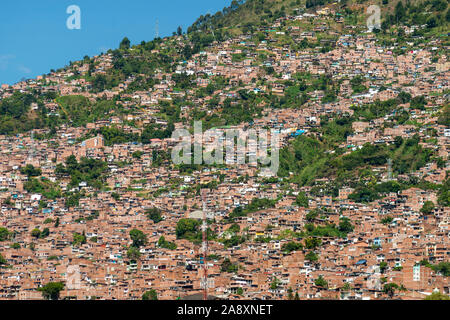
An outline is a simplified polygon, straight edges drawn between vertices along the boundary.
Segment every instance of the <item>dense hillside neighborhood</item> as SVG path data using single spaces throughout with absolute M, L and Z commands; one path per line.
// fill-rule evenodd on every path
M 450 295 L 450 163 L 449 50 L 447 1 L 428 1 L 425 5 L 429 12 L 441 11 L 437 19 L 416 17 L 421 2 L 392 6 L 391 14 L 404 23 L 381 24 L 381 29 L 367 30 L 365 9 L 368 3 L 279 1 L 267 13 L 266 1 L 233 2 L 225 13 L 200 18 L 185 34 L 181 29 L 172 36 L 134 45 L 125 37 L 118 49 L 71 63 L 62 69 L 0 88 L 0 299 L 44 299 L 47 285 L 61 282 L 60 299 L 133 299 L 152 298 L 174 300 L 202 292 L 202 265 L 208 264 L 208 293 L 222 299 L 335 299 L 340 300 L 423 299 L 437 292 Z M 204 130 L 215 128 L 218 132 L 254 130 L 276 132 L 280 139 L 278 173 L 270 175 L 260 163 L 239 162 L 174 164 L 171 158 L 173 149 L 181 140 L 172 134 L 178 129 L 192 130 L 195 121 L 201 121 Z M 203 210 L 208 218 L 208 258 L 203 260 L 201 219 Z M 247 20 L 233 27 L 237 13 Z M 261 10 L 257 23 L 249 10 Z M 252 155 L 247 147 L 244 158 Z

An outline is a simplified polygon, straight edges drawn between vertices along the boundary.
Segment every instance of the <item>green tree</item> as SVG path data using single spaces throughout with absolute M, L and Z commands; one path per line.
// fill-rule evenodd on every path
M 323 288 L 327 288 L 328 286 L 328 282 L 323 278 L 324 277 L 320 275 L 314 282 L 316 286 L 323 287 Z
M 105 88 L 107 84 L 107 78 L 102 74 L 97 74 L 92 81 L 92 88 L 96 91 L 103 91 Z
M 447 295 L 439 292 L 434 292 L 430 295 L 428 296 L 423 300 L 450 300 L 450 296 Z
M 140 257 L 140 253 L 139 248 L 131 246 L 127 251 L 127 256 L 129 260 L 135 261 L 139 259 Z
M 145 292 L 142 296 L 142 300 L 158 300 L 157 292 L 153 289 L 150 290 Z
M 5 199 L 4 204 L 5 205 L 10 207 L 14 204 L 13 203 L 10 196 L 9 196 Z
M 161 236 L 158 241 L 158 245 L 160 248 L 164 248 L 168 249 L 173 250 L 177 248 L 177 245 L 175 243 L 167 241 L 164 236 Z
M 176 228 L 176 235 L 178 239 L 185 238 L 193 238 L 195 237 L 201 222 L 197 220 L 193 219 L 183 218 L 178 221 Z
M 49 282 L 49 283 L 42 287 L 38 288 L 38 291 L 42 292 L 43 297 L 48 300 L 58 300 L 60 296 L 60 290 L 61 292 L 64 288 L 64 284 L 61 282 Z
M 438 23 L 436 18 L 433 16 L 428 19 L 426 25 L 427 23 L 427 28 L 431 29 L 436 27 Z
M 345 283 L 341 289 L 341 291 L 345 292 L 349 292 L 351 289 L 351 287 L 349 283 L 347 282 L 345 282 Z
M 120 199 L 120 195 L 118 193 L 114 192 L 110 194 L 112 195 L 111 196 L 115 201 L 119 201 Z
M 280 283 L 279 279 L 276 278 L 278 277 L 274 277 L 272 280 L 270 287 L 270 289 L 275 290 L 279 287 Z
M 442 125 L 449 126 L 450 126 L 450 105 L 448 105 L 443 108 L 441 113 L 438 119 L 438 123 Z M 450 8 L 447 13 L 447 15 L 450 11 Z
M 431 214 L 435 207 L 434 203 L 431 201 L 426 201 L 420 210 L 421 213 L 425 215 L 427 215 Z
M 13 243 L 10 247 L 13 249 L 20 249 L 21 247 L 22 246 L 18 243 Z
M 294 300 L 294 298 L 293 291 L 291 287 L 289 287 L 287 291 L 288 293 L 287 299 L 290 300 Z
M 442 274 L 443 276 L 448 277 L 450 276 L 450 262 L 440 262 L 439 264 L 432 266 L 432 269 L 437 272 Z
M 136 159 L 140 159 L 142 157 L 143 153 L 142 151 L 135 151 L 134 153 L 133 151 L 132 157 Z
M 9 232 L 7 228 L 3 227 L 0 227 L 0 242 L 3 241 L 7 241 L 5 240 L 9 239 L 11 233 Z
M 123 37 L 125 38 L 121 41 L 120 46 L 119 48 L 123 50 L 125 50 L 129 49 L 131 44 L 130 40 L 126 37 Z
M 0 266 L 8 264 L 7 263 L 7 262 L 5 258 L 0 254 Z
M 404 17 L 406 13 L 406 11 L 403 5 L 402 1 L 399 1 L 396 6 L 394 15 L 397 21 L 397 22 L 401 21 Z
M 281 248 L 282 251 L 285 252 L 289 253 L 295 251 L 304 249 L 301 243 L 293 242 L 295 241 L 290 241 L 290 242 L 283 244 Z
M 299 193 L 296 198 L 296 204 L 301 207 L 305 207 L 305 208 L 309 207 L 309 201 L 307 197 L 305 192 L 299 192 Z
M 306 214 L 305 218 L 308 222 L 312 222 L 319 216 L 319 212 L 321 212 L 317 209 L 314 209 L 312 210 Z
M 225 258 L 221 265 L 221 270 L 222 272 L 226 272 L 230 273 L 237 272 L 238 268 L 238 266 L 237 265 L 232 263 L 229 258 Z
M 37 239 L 38 238 L 40 237 L 41 233 L 41 232 L 38 228 L 34 228 L 31 232 L 31 236 Z
M 146 244 L 147 240 L 147 238 L 145 234 L 141 231 L 137 229 L 134 229 L 130 231 L 130 237 L 132 241 L 133 241 L 132 246 L 138 248 Z
M 309 261 L 314 262 L 318 260 L 318 255 L 313 251 L 308 252 L 305 256 L 305 259 Z
M 394 296 L 395 292 L 395 290 L 399 289 L 399 286 L 397 284 L 393 283 L 386 283 L 383 288 L 383 292 L 386 293 L 391 299 Z
M 49 228 L 44 228 L 42 232 L 40 233 L 39 238 L 47 238 L 45 237 L 49 236 L 50 233 Z
M 232 224 L 228 230 L 229 231 L 235 233 L 239 233 L 240 229 L 240 226 L 236 223 L 233 224 L 233 226 Z
M 20 168 L 20 172 L 30 178 L 31 177 L 41 176 L 42 172 L 40 168 L 35 168 L 33 165 L 29 164 L 28 164 L 24 167 Z
M 163 219 L 161 215 L 161 211 L 159 208 L 153 207 L 145 212 L 146 216 L 147 214 L 148 219 L 152 220 L 155 223 L 157 223 L 163 220 Z
M 76 233 L 78 232 L 73 233 L 73 238 L 72 245 L 76 247 L 86 243 L 87 239 L 86 238 L 84 230 L 82 234 Z
M 315 237 L 304 238 L 305 248 L 310 249 L 315 249 L 321 244 L 322 240 L 316 237 Z
M 380 222 L 383 224 L 388 225 L 392 223 L 393 219 L 393 218 L 389 216 L 387 217 L 382 218 Z
M 354 228 L 354 226 L 353 226 L 348 218 L 341 218 L 341 220 L 339 224 L 339 231 L 344 233 L 346 234 L 352 232 Z
M 410 102 L 410 104 L 411 108 L 423 110 L 425 110 L 425 106 L 427 103 L 427 102 L 424 96 L 417 96 L 413 98 L 412 98 Z

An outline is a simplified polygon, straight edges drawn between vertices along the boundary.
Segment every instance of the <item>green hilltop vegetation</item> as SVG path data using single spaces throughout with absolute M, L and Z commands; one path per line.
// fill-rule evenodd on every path
M 230 6 L 225 8 L 213 15 L 209 14 L 200 16 L 187 31 L 189 33 L 196 31 L 200 31 L 204 32 L 212 29 L 217 30 L 224 28 L 247 28 L 262 24 L 267 24 L 285 15 L 286 11 L 286 5 L 290 8 L 299 6 L 301 2 L 299 1 L 273 0 L 233 0 Z
M 432 28 L 447 25 L 450 20 L 450 12 L 447 10 L 448 6 L 448 2 L 444 0 L 428 0 L 424 1 L 416 0 L 383 0 L 379 1 L 359 0 L 341 0 L 340 2 L 331 0 L 233 0 L 230 6 L 213 14 L 208 14 L 200 16 L 188 29 L 188 34 L 196 31 L 209 32 L 213 29 L 216 34 L 229 33 L 245 33 L 252 30 L 256 26 L 267 26 L 275 20 L 286 15 L 292 15 L 297 14 L 306 10 L 315 9 L 321 6 L 330 4 L 339 12 L 358 16 L 363 17 L 369 16 L 364 12 L 370 4 L 374 4 L 379 5 L 381 10 L 381 18 L 384 23 L 385 28 L 399 24 L 411 25 L 412 24 L 429 24 Z

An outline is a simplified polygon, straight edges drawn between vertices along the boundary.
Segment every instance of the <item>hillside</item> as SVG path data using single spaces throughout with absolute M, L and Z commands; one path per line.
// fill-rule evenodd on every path
M 369 3 L 365 1 L 342 1 L 338 3 L 325 0 L 292 1 L 284 0 L 258 0 L 238 1 L 234 0 L 229 7 L 212 15 L 201 16 L 187 31 L 186 35 L 148 41 L 131 47 L 128 38 L 124 39 L 118 49 L 109 51 L 112 57 L 113 68 L 104 73 L 92 76 L 92 72 L 98 65 L 94 59 L 88 57 L 58 71 L 71 69 L 74 65 L 85 64 L 88 68 L 87 73 L 82 78 L 86 81 L 92 83 L 92 92 L 98 93 L 115 87 L 128 78 L 133 77 L 133 81 L 128 88 L 130 92 L 134 90 L 147 90 L 156 84 L 153 74 L 158 70 L 172 71 L 177 62 L 190 59 L 191 57 L 212 44 L 216 46 L 228 39 L 243 34 L 263 39 L 265 35 L 256 29 L 265 28 L 278 19 L 281 19 L 280 30 L 293 24 L 283 21 L 284 17 L 293 16 L 307 12 L 314 13 L 321 8 L 334 12 L 326 22 L 328 28 L 344 32 L 342 21 L 344 21 L 359 33 L 367 32 L 365 10 Z M 443 0 L 406 2 L 400 1 L 384 1 L 381 5 L 382 15 L 381 31 L 376 36 L 387 45 L 397 40 L 397 46 L 413 41 L 415 37 L 423 37 L 422 42 L 438 38 L 442 39 L 444 46 L 449 44 L 448 36 L 450 13 L 447 2 Z M 57 98 L 54 92 L 48 92 L 42 95 L 24 96 L 17 94 L 0 103 L 0 133 L 10 133 L 26 131 L 35 128 L 44 128 L 66 123 L 85 124 L 84 120 L 74 119 L 75 115 L 62 109 L 64 117 L 57 119 L 50 114 L 44 114 L 46 110 L 38 107 L 39 112 L 31 117 L 19 110 L 30 108 L 32 102 L 42 107 L 44 100 Z M 328 32 L 316 32 L 320 42 L 325 43 L 327 50 L 335 46 L 336 37 L 330 36 Z M 102 103 L 86 109 L 92 115 L 80 115 L 85 119 L 97 114 L 96 119 L 105 114 L 102 106 L 98 111 L 94 109 Z M 412 34 L 406 35 L 399 26 L 426 26 L 423 28 L 416 28 Z M 315 25 L 311 19 L 307 24 L 299 24 L 304 30 L 311 31 Z M 288 42 L 295 49 L 301 48 L 303 44 Z M 74 73 L 69 79 L 75 80 L 81 77 Z M 27 107 L 23 106 L 23 101 L 27 102 Z M 177 75 L 180 81 L 184 78 Z M 109 106 L 110 111 L 116 108 Z
M 266 25 L 285 15 L 294 15 L 304 12 L 313 12 L 317 7 L 326 6 L 348 14 L 355 14 L 361 18 L 367 18 L 366 9 L 372 4 L 379 4 L 381 11 L 381 20 L 385 23 L 384 27 L 400 24 L 426 24 L 430 19 L 435 18 L 429 23 L 435 26 L 448 26 L 450 19 L 450 11 L 447 10 L 448 4 L 445 0 L 424 1 L 418 0 L 409 1 L 399 0 L 384 0 L 376 2 L 365 0 L 346 0 L 342 1 L 326 0 L 256 0 L 240 1 L 234 0 L 230 6 L 214 14 L 203 15 L 187 30 L 190 32 L 197 30 L 201 30 L 209 33 L 211 29 L 232 32 L 245 32 L 255 26 Z
M 244 3 L 235 2 L 219 15 L 200 19 L 185 33 L 179 28 L 174 35 L 132 45 L 126 36 L 114 50 L 75 62 L 41 76 L 0 88 L 0 299 L 39 299 L 54 289 L 59 297 L 70 299 L 177 299 L 202 292 L 202 266 L 208 265 L 209 294 L 225 299 L 239 300 L 304 299 L 421 299 L 435 291 L 448 292 L 450 264 L 448 231 L 450 227 L 450 103 L 450 63 L 448 59 L 448 6 L 438 0 L 415 6 L 389 2 L 384 10 L 382 28 L 368 32 L 363 11 L 367 2 L 335 3 L 249 0 Z M 201 242 L 208 239 L 208 263 L 204 260 Z M 68 281 L 69 270 L 79 272 L 75 284 Z M 205 229 L 199 218 L 204 209 L 207 219 Z M 198 149 L 202 155 L 200 162 L 190 156 Z M 202 128 L 196 132 L 195 121 L 201 122 Z M 182 164 L 173 159 L 183 154 Z
M 425 94 L 412 91 L 417 81 L 424 81 L 402 65 L 403 74 L 384 70 L 384 75 L 365 75 L 360 72 L 360 63 L 347 64 L 348 50 L 363 57 L 359 37 L 378 48 L 374 57 L 363 64 L 391 69 L 393 64 L 403 65 L 405 57 L 419 47 L 426 52 L 427 60 L 433 67 L 416 64 L 422 74 L 441 74 L 445 69 L 445 47 L 449 39 L 439 36 L 449 23 L 441 25 L 443 17 L 424 9 L 448 12 L 447 5 L 439 0 L 404 7 L 402 2 L 386 4 L 394 8 L 382 23 L 382 30 L 368 34 L 362 16 L 353 14 L 364 7 L 366 3 L 334 3 L 324 6 L 310 2 L 306 3 L 307 16 L 300 2 L 250 0 L 245 2 L 236 2 L 211 18 L 201 17 L 187 33 L 132 45 L 126 37 L 117 48 L 97 57 L 89 57 L 46 75 L 39 80 L 18 84 L 17 89 L 6 91 L 0 103 L 0 134 L 12 135 L 37 129 L 36 138 L 41 140 L 52 139 L 62 127 L 89 128 L 77 141 L 101 134 L 108 146 L 130 142 L 148 145 L 154 139 L 168 139 L 176 126 L 192 125 L 193 121 L 202 120 L 204 130 L 215 127 L 249 125 L 268 115 L 268 110 L 300 110 L 314 114 L 319 110 L 329 108 L 329 112 L 320 114 L 310 140 L 291 141 L 281 152 L 279 177 L 288 177 L 299 186 L 310 185 L 318 178 L 334 177 L 338 188 L 350 183 L 361 188 L 361 194 L 355 196 L 359 202 L 379 198 L 379 192 L 356 182 L 360 170 L 387 163 L 388 157 L 395 161 L 394 171 L 398 174 L 414 172 L 439 156 L 416 140 L 399 141 L 397 146 L 373 150 L 378 156 L 373 160 L 357 150 L 350 157 L 345 154 L 345 143 L 351 146 L 355 123 L 373 121 L 381 117 L 388 117 L 387 128 L 408 124 L 420 127 L 410 112 L 415 109 L 426 110 L 425 105 L 438 119 L 438 124 L 445 124 L 448 110 L 446 97 L 435 105 L 447 92 L 441 88 Z M 380 97 L 389 89 L 390 97 L 359 102 L 359 96 L 377 92 L 376 96 Z M 404 25 L 386 25 L 386 21 L 393 19 Z M 122 127 L 103 125 L 113 120 Z M 412 23 L 424 18 L 425 24 L 418 26 Z M 187 166 L 182 169 L 190 171 L 196 168 Z M 356 161 L 355 157 L 363 158 L 362 164 Z M 431 40 L 434 47 L 431 51 L 428 44 Z M 388 80 L 388 73 L 396 80 Z M 288 15 L 295 10 L 295 16 Z

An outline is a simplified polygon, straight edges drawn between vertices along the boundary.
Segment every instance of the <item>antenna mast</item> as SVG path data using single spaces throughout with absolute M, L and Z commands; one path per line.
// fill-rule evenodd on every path
M 203 263 L 203 275 L 202 279 L 203 287 L 203 300 L 207 300 L 208 282 L 208 278 L 207 255 L 208 248 L 207 229 L 207 218 L 206 209 L 207 211 L 206 202 L 206 195 L 207 189 L 202 189 L 201 191 L 202 203 L 203 207 L 202 228 L 202 241 Z

